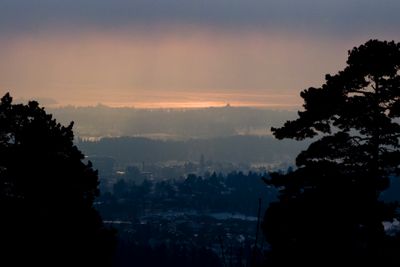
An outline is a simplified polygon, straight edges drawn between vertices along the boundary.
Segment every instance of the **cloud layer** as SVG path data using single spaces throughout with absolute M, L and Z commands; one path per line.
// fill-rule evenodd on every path
M 394 33 L 398 32 L 400 1 L 394 0 L 263 0 L 35 0 L 2 0 L 0 6 L 0 31 L 4 33 L 35 32 L 43 30 L 81 30 L 86 28 L 93 29 L 113 30 L 118 29 L 151 28 L 157 26 L 180 25 L 194 25 L 236 31 L 243 29 L 251 29 L 280 31 L 285 30 L 326 34 L 333 34 L 376 33 L 383 30 Z

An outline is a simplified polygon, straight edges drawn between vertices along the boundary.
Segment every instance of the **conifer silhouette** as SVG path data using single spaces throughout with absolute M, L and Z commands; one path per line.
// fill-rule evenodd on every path
M 11 96 L 7 93 L 1 100 L 0 106 L 0 240 L 2 249 L 0 258 L 1 266 L 109 266 L 111 262 L 112 251 L 114 244 L 114 234 L 105 228 L 99 215 L 93 206 L 93 201 L 99 193 L 97 171 L 93 170 L 91 163 L 83 163 L 84 156 L 73 143 L 72 123 L 65 128 L 42 109 L 37 102 L 31 101 L 27 105 L 19 104 L 13 104 Z
M 309 88 L 301 92 L 301 96 L 304 100 L 303 111 L 298 112 L 298 119 L 286 122 L 282 128 L 272 128 L 272 132 L 278 139 L 289 138 L 300 140 L 314 138 L 314 142 L 296 157 L 297 170 L 284 175 L 275 173 L 266 182 L 280 189 L 279 201 L 271 204 L 265 215 L 263 228 L 268 241 L 271 245 L 270 266 L 285 266 L 292 263 L 324 266 L 329 263 L 362 265 L 367 264 L 395 264 L 392 260 L 393 251 L 399 247 L 395 237 L 386 236 L 382 221 L 393 221 L 397 216 L 396 211 L 397 203 L 385 203 L 380 200 L 380 194 L 390 185 L 390 177 L 399 175 L 400 155 L 400 121 L 400 44 L 393 42 L 371 40 L 349 51 L 347 66 L 335 75 L 326 75 L 326 82 L 319 88 Z

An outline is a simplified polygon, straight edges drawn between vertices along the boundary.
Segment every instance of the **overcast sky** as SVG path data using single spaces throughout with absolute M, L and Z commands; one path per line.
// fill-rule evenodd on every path
M 334 73 L 344 66 L 348 50 L 372 38 L 400 41 L 400 1 L 340 0 L 276 0 L 86 0 L 0 0 L 0 94 L 9 91 L 17 98 L 55 99 L 59 104 L 92 105 L 100 102 L 108 105 L 155 106 L 177 106 L 216 105 L 229 102 L 235 105 L 262 105 L 274 107 L 291 107 L 300 105 L 299 91 L 307 87 L 321 85 L 325 73 Z

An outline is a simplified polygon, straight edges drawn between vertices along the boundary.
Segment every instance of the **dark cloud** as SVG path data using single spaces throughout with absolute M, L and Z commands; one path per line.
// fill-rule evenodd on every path
M 0 0 L 0 34 L 18 34 L 28 32 L 37 32 L 51 30 L 57 31 L 64 30 L 74 31 L 84 29 L 110 30 L 122 28 L 141 29 L 163 26 L 174 25 L 209 27 L 234 31 L 242 29 L 285 31 L 285 30 L 321 34 L 373 34 L 381 32 L 397 33 L 400 20 L 398 13 L 400 9 L 400 1 L 395 0 L 252 0 L 88 0 Z

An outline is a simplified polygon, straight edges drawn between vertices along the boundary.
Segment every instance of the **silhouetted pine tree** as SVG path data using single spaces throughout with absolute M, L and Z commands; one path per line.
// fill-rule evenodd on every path
M 111 264 L 114 242 L 114 234 L 104 228 L 101 218 L 93 206 L 93 202 L 98 193 L 98 178 L 97 171 L 93 170 L 91 164 L 82 163 L 84 156 L 73 143 L 72 123 L 67 127 L 62 126 L 33 100 L 26 105 L 20 104 L 12 104 L 11 95 L 7 94 L 1 99 L 0 106 L 0 240 L 1 245 L 0 262 L 1 266 L 107 266 Z
M 316 141 L 296 157 L 297 169 L 286 174 L 274 174 L 266 182 L 280 189 L 279 201 L 271 204 L 265 215 L 263 229 L 272 249 L 269 258 L 270 266 L 286 266 L 290 264 L 304 264 L 324 266 L 335 263 L 343 266 L 349 263 L 359 266 L 366 264 L 392 265 L 400 261 L 393 256 L 399 253 L 396 237 L 386 236 L 382 222 L 396 219 L 397 203 L 388 204 L 380 201 L 380 193 L 389 187 L 389 176 L 399 175 L 400 155 L 400 123 L 400 44 L 394 42 L 371 40 L 350 51 L 345 69 L 334 75 L 326 75 L 326 82 L 319 88 L 309 88 L 300 93 L 304 101 L 304 110 L 300 111 L 298 119 L 286 122 L 282 128 L 272 128 L 273 133 L 278 139 L 289 138 L 300 140 L 313 137 Z

